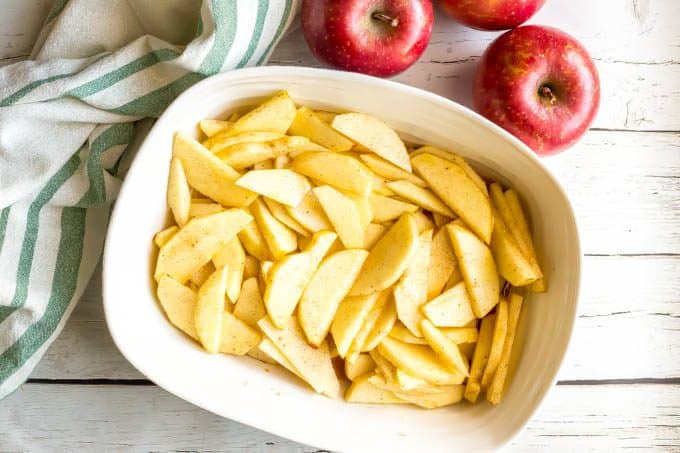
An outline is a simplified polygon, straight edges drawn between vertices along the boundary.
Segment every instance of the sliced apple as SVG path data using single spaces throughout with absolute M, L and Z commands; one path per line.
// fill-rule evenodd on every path
M 258 331 L 228 311 L 225 311 L 222 316 L 222 321 L 221 336 L 219 348 L 220 353 L 239 355 L 244 355 L 260 343 L 261 337 Z
M 340 394 L 340 384 L 334 370 L 327 343 L 323 342 L 320 347 L 316 348 L 309 345 L 306 341 L 302 330 L 294 317 L 289 317 L 280 330 L 271 323 L 269 317 L 264 317 L 257 324 L 263 332 L 277 347 L 304 379 L 318 392 L 334 398 Z
M 487 363 L 491 347 L 493 333 L 496 315 L 491 314 L 482 319 L 478 341 L 475 348 L 470 368 L 470 374 L 467 381 L 464 395 L 465 399 L 473 403 L 476 401 L 481 390 L 481 381 L 483 373 Z
M 446 385 L 461 384 L 465 378 L 463 374 L 445 368 L 440 362 L 437 356 L 430 348 L 426 346 L 403 343 L 387 335 L 383 340 L 378 347 L 378 351 L 388 360 L 399 369 L 403 370 L 415 377 L 439 385 Z
M 501 358 L 504 343 L 506 338 L 508 327 L 508 303 L 506 299 L 501 298 L 496 311 L 496 316 L 495 320 L 491 346 L 487 363 L 481 381 L 482 388 L 487 388 L 491 382 Z
M 195 315 L 195 322 L 197 334 L 199 339 L 206 351 L 213 353 L 219 352 L 222 334 L 223 316 L 225 312 L 225 297 L 228 271 L 227 267 L 216 270 L 199 289 Z
M 404 144 L 395 131 L 388 126 L 381 120 L 370 115 L 359 113 L 347 113 L 338 115 L 333 119 L 332 126 L 335 129 L 372 152 L 402 169 L 411 172 L 411 165 L 406 148 Z
M 370 194 L 369 199 L 371 204 L 373 215 L 373 220 L 380 223 L 390 221 L 395 219 L 406 213 L 414 213 L 418 210 L 418 206 L 391 198 L 375 194 Z
M 273 216 L 262 200 L 258 199 L 251 205 L 251 212 L 265 240 L 272 255 L 275 259 L 279 259 L 285 255 L 294 251 L 297 249 L 297 235 Z
M 364 243 L 364 229 L 358 207 L 354 201 L 337 190 L 330 186 L 320 186 L 313 189 L 313 191 L 343 244 L 347 248 L 361 248 Z
M 499 278 L 490 249 L 471 232 L 459 224 L 452 223 L 446 226 L 469 295 L 472 303 L 473 312 L 477 318 L 483 318 L 498 303 L 500 291 Z
M 401 278 L 394 288 L 394 299 L 399 320 L 416 336 L 422 336 L 420 329 L 420 323 L 423 318 L 421 307 L 427 300 L 428 282 L 428 270 L 430 266 L 432 238 L 433 230 L 427 230 L 419 235 L 418 248 Z
M 332 123 L 333 118 L 339 113 L 321 110 L 315 110 L 314 113 L 316 116 L 324 122 L 328 124 Z
M 432 385 L 432 383 L 420 378 L 414 376 L 408 373 L 401 369 L 397 368 L 395 371 L 395 377 L 397 385 L 404 391 L 420 390 Z
M 388 229 L 383 225 L 374 223 L 370 223 L 366 228 L 364 235 L 364 242 L 363 249 L 370 250 L 384 234 Z
M 423 208 L 429 211 L 452 217 L 454 214 L 434 193 L 427 189 L 414 184 L 409 181 L 394 181 L 386 184 L 388 188 L 402 198 Z
M 388 335 L 398 340 L 406 343 L 415 344 L 427 344 L 424 338 L 418 337 L 412 334 L 408 328 L 404 324 L 399 321 L 397 321 Z
M 274 217 L 280 222 L 292 230 L 300 236 L 306 238 L 310 236 L 310 232 L 307 230 L 298 222 L 289 215 L 284 205 L 267 197 L 263 197 L 263 200 Z
M 340 357 L 345 358 L 354 339 L 357 335 L 369 313 L 375 305 L 380 293 L 374 293 L 369 295 L 361 296 L 346 297 L 340 304 L 331 325 L 331 333 Z
M 189 279 L 192 284 L 197 288 L 201 286 L 212 274 L 217 268 L 209 261 L 199 269 L 192 274 Z
M 238 237 L 248 253 L 261 261 L 269 260 L 272 258 L 266 241 L 255 221 L 248 224 L 239 232 Z
M 374 304 L 354 338 L 346 355 L 345 360 L 353 363 L 365 349 L 364 346 L 369 335 L 373 329 L 389 301 L 390 293 L 389 291 L 382 291 L 378 293 L 377 299 Z
M 315 269 L 315 264 L 311 254 L 303 252 L 286 256 L 272 267 L 268 274 L 264 296 L 264 301 L 268 314 L 275 326 L 282 328 L 286 326 L 297 305 L 304 290 L 312 276 Z
M 303 198 L 299 204 L 295 207 L 290 207 L 286 206 L 285 208 L 290 216 L 306 229 L 314 233 L 323 230 L 331 230 L 332 226 L 322 207 L 313 191 L 309 191 Z
M 420 154 L 431 154 L 437 156 L 455 163 L 461 167 L 469 178 L 472 179 L 476 186 L 484 193 L 488 196 L 488 191 L 485 182 L 473 168 L 460 156 L 454 153 L 431 146 L 423 146 L 412 152 L 410 157 L 412 158 Z
M 360 196 L 349 192 L 344 192 L 342 193 L 355 203 L 361 224 L 363 230 L 365 231 L 373 219 L 373 211 L 372 206 L 368 197 L 364 196 Z
M 453 218 L 445 216 L 436 212 L 433 212 L 432 215 L 434 223 L 437 228 L 441 228 L 442 227 L 446 224 L 453 220 Z
M 399 167 L 373 154 L 361 154 L 360 159 L 374 172 L 378 175 L 390 181 L 405 180 L 422 187 L 426 187 L 426 184 L 422 179 L 410 172 L 406 171 Z
M 247 143 L 268 143 L 284 137 L 282 133 L 263 131 L 252 131 L 240 133 L 235 135 L 226 130 L 202 142 L 204 146 L 216 155 L 221 157 L 229 154 L 228 150 L 235 146 Z
M 163 275 L 158 282 L 157 293 L 158 299 L 166 314 L 170 322 L 175 326 L 194 339 L 198 339 L 195 324 L 194 315 L 197 302 L 197 296 L 196 292 L 167 275 Z
M 372 173 L 356 158 L 339 153 L 329 152 L 309 152 L 297 156 L 290 165 L 291 170 L 341 190 L 346 190 L 366 197 L 371 191 L 373 183 Z
M 459 165 L 430 154 L 425 153 L 414 157 L 412 161 L 415 170 L 427 183 L 434 193 L 440 197 L 442 201 L 472 229 L 485 243 L 489 244 L 493 223 L 493 218 L 488 197 L 480 190 Z
M 267 338 L 263 338 L 258 345 L 258 350 L 265 354 L 274 364 L 278 364 L 304 381 L 305 379 L 287 358 L 283 355 L 279 349 L 272 341 Z
M 458 265 L 446 228 L 440 228 L 434 236 L 432 240 L 431 253 L 428 281 L 428 292 L 427 297 L 429 301 L 441 293 L 447 282 Z
M 378 404 L 405 404 L 405 401 L 397 397 L 394 393 L 387 390 L 381 389 L 368 381 L 372 374 L 368 373 L 364 375 L 356 378 L 345 394 L 345 401 L 353 403 Z
M 252 221 L 252 216 L 240 209 L 231 209 L 223 212 L 190 220 L 185 227 L 178 231 L 160 250 L 154 275 L 157 280 L 164 274 L 170 275 L 181 283 L 186 281 L 192 274 L 206 263 L 243 228 Z
M 438 329 L 448 338 L 455 343 L 459 345 L 476 343 L 478 339 L 478 331 L 476 327 L 443 327 Z
M 421 331 L 427 342 L 440 358 L 449 368 L 453 369 L 466 376 L 469 376 L 469 364 L 467 359 L 461 352 L 456 343 L 451 340 L 442 332 L 438 329 L 427 319 L 423 319 L 420 324 Z
M 199 143 L 179 131 L 174 137 L 173 156 L 180 160 L 184 169 L 189 185 L 204 195 L 226 206 L 243 207 L 248 206 L 257 197 L 255 193 L 233 184 L 241 175 L 235 170 L 226 164 Z
M 306 107 L 300 107 L 297 111 L 295 118 L 290 128 L 290 133 L 306 137 L 312 141 L 332 151 L 339 152 L 347 151 L 353 147 L 353 143 L 344 136 L 332 128 L 329 124 L 325 122 L 314 112 Z
M 369 373 L 375 369 L 376 365 L 374 361 L 369 354 L 365 353 L 359 355 L 356 361 L 352 363 L 346 361 L 344 365 L 345 371 L 345 375 L 349 380 L 353 381 L 358 377 L 363 375 Z
M 311 188 L 311 186 L 306 178 L 288 169 L 274 169 L 270 170 L 251 170 L 237 180 L 235 184 L 267 197 L 288 206 L 294 207 L 298 205 L 304 196 Z
M 231 127 L 234 124 L 230 121 L 224 120 L 208 119 L 204 119 L 199 121 L 199 127 L 204 134 L 208 137 L 214 136 L 218 133 Z
M 262 142 L 242 142 L 226 147 L 216 154 L 223 162 L 232 167 L 239 170 L 246 168 L 275 157 L 274 151 L 268 143 Z
M 258 320 L 267 315 L 266 311 L 258 285 L 257 278 L 251 277 L 243 282 L 238 299 L 234 308 L 233 314 L 238 318 L 250 325 L 255 326 Z
M 188 183 L 181 160 L 174 156 L 171 161 L 168 179 L 167 198 L 167 202 L 177 224 L 181 227 L 188 221 L 191 202 L 191 190 Z
M 493 404 L 499 404 L 502 398 L 510 366 L 510 361 L 512 353 L 521 311 L 523 298 L 519 295 L 515 293 L 511 293 L 509 303 L 508 326 L 500 361 L 498 365 L 492 381 L 487 390 L 487 400 Z
M 310 242 L 303 249 L 304 252 L 308 252 L 312 257 L 315 269 L 317 268 L 323 259 L 333 246 L 338 236 L 335 232 L 325 230 L 316 232 L 312 237 Z
M 286 91 L 282 91 L 260 104 L 256 107 L 237 119 L 231 127 L 225 131 L 219 134 L 235 135 L 243 132 L 256 131 L 266 131 L 275 132 L 283 134 L 288 130 L 295 118 L 296 112 L 295 104 Z
M 361 349 L 362 352 L 367 352 L 373 350 L 392 329 L 397 319 L 397 313 L 395 305 L 390 301 L 388 301 L 366 338 Z
M 461 282 L 449 289 L 433 299 L 423 306 L 423 312 L 434 325 L 440 327 L 461 327 L 475 319 L 475 315 L 472 309 L 472 305 L 464 282 Z
M 317 347 L 324 340 L 330 328 L 341 301 L 343 300 L 351 288 L 368 254 L 365 250 L 355 249 L 338 252 L 325 258 L 313 275 L 306 287 L 299 302 L 298 313 L 299 322 L 310 344 Z
M 200 203 L 196 203 L 192 202 L 189 209 L 189 218 L 201 217 L 202 216 L 209 215 L 224 211 L 225 209 L 223 206 L 217 203 L 206 203 L 202 202 Z
M 395 283 L 401 276 L 418 248 L 418 234 L 413 216 L 405 213 L 378 241 L 371 250 L 357 279 L 349 295 L 364 295 L 385 289 Z
M 160 249 L 164 245 L 176 234 L 179 229 L 176 225 L 173 225 L 160 231 L 154 235 L 154 242 Z
M 496 210 L 494 210 L 495 216 L 495 220 L 490 247 L 500 275 L 511 284 L 516 287 L 525 286 L 530 284 L 542 277 L 539 269 L 523 254 L 517 241 L 511 234 L 507 226 Z
M 246 257 L 245 252 L 238 237 L 235 237 L 212 258 L 216 268 L 224 267 L 228 267 L 227 286 L 227 296 L 232 303 L 236 302 L 239 296 L 245 268 L 245 263 Z
M 463 399 L 464 385 L 457 385 L 455 386 L 446 386 L 451 388 L 451 390 L 446 392 L 425 394 L 416 394 L 400 392 L 395 392 L 395 395 L 399 398 L 410 403 L 426 409 L 433 409 L 450 405 L 460 402 Z

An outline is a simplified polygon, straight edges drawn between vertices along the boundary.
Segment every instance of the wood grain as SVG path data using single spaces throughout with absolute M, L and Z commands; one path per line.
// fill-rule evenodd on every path
M 162 451 L 258 452 L 267 451 L 298 453 L 317 451 L 314 447 L 304 446 L 216 416 L 179 399 L 154 386 L 86 386 L 27 384 L 4 401 L 0 417 L 0 450 L 19 451 Z M 660 451 L 680 448 L 677 432 L 677 415 L 680 410 L 680 385 L 639 384 L 635 385 L 590 385 L 558 386 L 552 391 L 540 413 L 510 447 L 509 451 L 609 451 L 613 448 L 641 448 Z

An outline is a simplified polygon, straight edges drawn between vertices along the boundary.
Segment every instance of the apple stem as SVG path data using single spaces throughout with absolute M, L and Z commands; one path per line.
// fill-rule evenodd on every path
M 547 85 L 542 85 L 539 90 L 539 94 L 548 101 L 550 105 L 554 105 L 557 101 L 557 99 L 552 89 Z
M 392 27 L 397 27 L 399 23 L 399 19 L 380 12 L 374 12 L 371 17 L 375 19 L 388 24 Z

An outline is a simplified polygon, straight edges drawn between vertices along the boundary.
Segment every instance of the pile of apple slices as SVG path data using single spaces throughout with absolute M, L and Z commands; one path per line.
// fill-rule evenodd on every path
M 501 400 L 506 384 L 523 299 L 519 287 L 544 292 L 545 284 L 518 195 L 495 183 L 488 185 L 460 156 L 428 145 L 410 152 L 397 134 L 379 119 L 363 114 L 318 112 L 296 105 L 283 91 L 241 116 L 234 114 L 228 121 L 207 119 L 198 125 L 206 137 L 201 143 L 180 132 L 175 137 L 166 198 L 175 224 L 157 233 L 154 240 L 159 249 L 155 272 L 158 298 L 170 322 L 211 352 L 244 355 L 284 367 L 320 393 L 336 398 L 347 381 L 335 372 L 334 360 L 351 383 L 344 393 L 345 400 L 358 403 L 409 403 L 430 409 L 459 402 L 462 398 L 475 402 L 482 390 L 493 404 Z

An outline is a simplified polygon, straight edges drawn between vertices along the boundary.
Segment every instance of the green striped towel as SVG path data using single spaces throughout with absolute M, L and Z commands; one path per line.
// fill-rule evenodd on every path
M 100 3 L 89 0 L 56 0 L 29 60 L 0 68 L 0 399 L 18 387 L 26 378 L 63 327 L 99 261 L 111 206 L 120 186 L 119 166 L 126 148 L 134 136 L 138 119 L 157 117 L 178 94 L 206 76 L 234 68 L 263 64 L 294 18 L 299 0 L 109 0 Z

